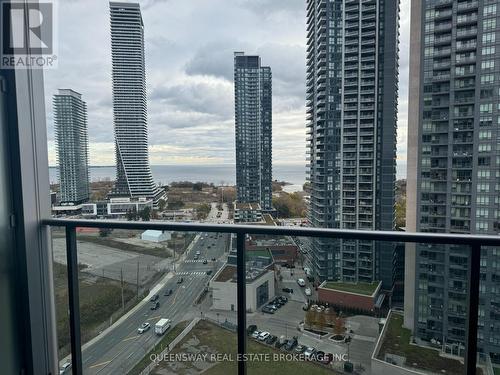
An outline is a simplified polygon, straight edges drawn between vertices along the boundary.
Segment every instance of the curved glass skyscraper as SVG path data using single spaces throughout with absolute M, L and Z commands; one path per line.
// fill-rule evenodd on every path
M 110 2 L 113 94 L 114 127 L 115 135 L 117 174 L 115 187 L 110 196 L 135 197 L 145 197 L 157 200 L 162 193 L 154 184 L 149 163 L 148 150 L 147 115 L 143 22 L 139 4 L 133 3 Z

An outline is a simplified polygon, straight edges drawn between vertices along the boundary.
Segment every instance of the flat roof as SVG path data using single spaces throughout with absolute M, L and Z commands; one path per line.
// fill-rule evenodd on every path
M 361 294 L 369 296 L 373 295 L 380 283 L 379 280 L 371 283 L 361 282 L 354 283 L 344 282 L 338 282 L 328 281 L 319 287 L 326 289 L 330 289 L 344 292 L 351 293 Z

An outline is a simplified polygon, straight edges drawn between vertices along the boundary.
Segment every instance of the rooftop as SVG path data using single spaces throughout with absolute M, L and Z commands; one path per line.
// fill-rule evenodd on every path
M 392 312 L 389 316 L 384 329 L 382 338 L 380 340 L 380 348 L 375 357 L 386 362 L 386 357 L 392 355 L 404 358 L 404 367 L 410 367 L 415 369 L 428 371 L 436 373 L 456 374 L 457 375 L 465 373 L 465 367 L 460 361 L 453 359 L 440 356 L 440 351 L 432 348 L 428 348 L 412 344 L 410 340 L 412 335 L 410 330 L 403 327 L 403 315 Z
M 361 294 L 371 296 L 376 291 L 378 286 L 379 286 L 380 282 L 365 283 L 365 282 L 352 283 L 344 282 L 327 282 L 320 286 L 326 289 L 331 289 L 351 293 Z

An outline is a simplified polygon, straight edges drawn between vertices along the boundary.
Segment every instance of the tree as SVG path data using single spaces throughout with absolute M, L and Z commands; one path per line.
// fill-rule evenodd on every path
M 165 209 L 167 205 L 167 201 L 164 200 L 164 199 L 160 199 L 158 203 L 158 207 L 159 211 L 164 211 L 164 209 Z
M 335 319 L 335 323 L 333 329 L 333 333 L 336 335 L 344 335 L 345 333 L 345 319 L 340 316 L 339 316 Z
M 196 208 L 196 211 L 197 219 L 200 220 L 206 219 L 211 209 L 211 205 L 205 203 L 200 205 Z
M 396 226 L 398 228 L 405 227 L 406 225 L 406 199 L 407 198 L 403 197 L 398 200 L 397 201 L 395 206 Z
M 137 220 L 137 211 L 135 209 L 131 209 L 127 211 L 126 216 L 127 220 L 129 221 L 133 221 Z
M 317 328 L 320 330 L 324 330 L 326 326 L 326 315 L 323 310 L 323 312 L 318 313 L 317 320 Z
M 309 328 L 311 328 L 314 324 L 315 317 L 314 316 L 315 310 L 314 312 L 311 308 L 306 311 L 304 322 L 305 326 L 306 326 Z
M 151 208 L 148 206 L 146 206 L 140 213 L 139 215 L 142 221 L 150 221 L 151 217 Z

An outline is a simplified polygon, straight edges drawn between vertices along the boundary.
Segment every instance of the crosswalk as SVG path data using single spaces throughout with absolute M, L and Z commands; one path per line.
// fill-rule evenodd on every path
M 199 276 L 206 275 L 206 271 L 184 271 L 182 272 L 177 272 L 176 275 L 183 276 Z
M 185 262 L 183 263 L 201 263 L 204 261 L 200 259 L 194 260 L 196 259 L 187 259 L 183 261 Z

